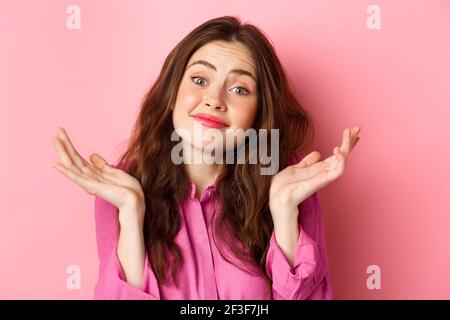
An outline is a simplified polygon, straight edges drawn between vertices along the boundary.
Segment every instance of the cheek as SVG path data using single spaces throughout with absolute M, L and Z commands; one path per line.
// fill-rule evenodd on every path
M 201 98 L 200 94 L 199 94 L 198 90 L 197 90 L 191 86 L 183 82 L 180 86 L 177 97 L 177 104 L 180 108 L 187 109 L 191 109 L 195 107 L 199 102 Z
M 189 122 L 189 115 L 192 110 L 200 103 L 199 100 L 201 98 L 198 93 L 192 88 L 186 86 L 181 85 L 177 95 L 177 97 L 173 111 L 173 117 L 174 127 L 185 127 L 188 120 Z
M 231 121 L 234 127 L 238 127 L 244 129 L 244 130 L 252 127 L 253 122 L 255 118 L 257 109 L 257 104 L 255 100 L 250 102 L 244 103 L 237 105 L 230 110 L 229 110 L 231 117 Z

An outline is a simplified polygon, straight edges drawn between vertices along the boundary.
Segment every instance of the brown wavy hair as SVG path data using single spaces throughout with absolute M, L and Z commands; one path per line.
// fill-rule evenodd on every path
M 167 57 L 157 80 L 145 95 L 126 150 L 119 159 L 119 165 L 124 165 L 126 171 L 140 181 L 145 195 L 146 209 L 144 221 L 144 239 L 147 253 L 157 280 L 161 282 L 170 280 L 167 273 L 170 269 L 171 279 L 176 281 L 176 270 L 183 260 L 181 252 L 174 240 L 181 226 L 178 204 L 188 196 L 190 182 L 182 164 L 175 165 L 171 160 L 170 153 L 175 144 L 170 138 L 174 130 L 171 107 L 175 104 L 179 86 L 191 55 L 198 49 L 211 41 L 220 40 L 231 42 L 238 41 L 245 45 L 251 52 L 257 69 L 257 83 L 258 99 L 257 112 L 253 127 L 257 129 L 279 129 L 279 171 L 288 166 L 292 155 L 296 153 L 301 153 L 310 146 L 314 138 L 314 128 L 311 116 L 299 103 L 292 92 L 286 75 L 273 47 L 265 34 L 252 24 L 242 23 L 239 17 L 224 16 L 207 21 L 196 28 L 177 44 Z M 271 175 L 260 175 L 261 164 L 249 164 L 247 156 L 244 164 L 227 164 L 217 179 L 215 192 L 211 195 L 220 203 L 220 209 L 215 211 L 214 242 L 218 236 L 221 244 L 233 254 L 225 258 L 223 250 L 219 250 L 226 261 L 231 261 L 230 257 L 234 257 L 248 266 L 253 266 L 266 280 L 268 290 L 271 292 L 271 281 L 265 266 L 270 237 L 273 230 L 273 224 L 268 201 Z

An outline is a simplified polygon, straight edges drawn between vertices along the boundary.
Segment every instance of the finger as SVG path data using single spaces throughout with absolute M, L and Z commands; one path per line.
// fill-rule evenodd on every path
M 63 164 L 68 168 L 72 167 L 75 165 L 74 164 L 70 156 L 69 156 L 65 146 L 59 138 L 52 138 L 53 141 L 59 156 Z
M 330 168 L 332 170 L 343 170 L 345 166 L 346 160 L 346 155 L 342 152 L 338 146 L 336 146 L 333 151 L 334 156 L 335 156 L 338 161 L 337 162 L 336 167 Z
M 303 168 L 307 167 L 315 163 L 320 159 L 321 155 L 318 151 L 313 151 L 307 155 L 300 161 L 296 164 L 295 165 L 296 167 Z
M 360 140 L 360 137 L 357 137 L 355 140 L 353 147 L 354 148 L 359 140 Z
M 330 181 L 328 174 L 325 170 L 321 170 L 314 175 L 304 179 L 292 183 L 291 188 L 292 196 L 296 199 L 305 199 L 318 190 L 322 188 L 327 185 Z M 310 193 L 305 194 L 305 179 L 311 179 L 307 181 L 316 187 L 308 192 Z
M 351 129 L 347 128 L 343 131 L 343 138 L 342 143 L 340 147 L 340 151 L 345 155 L 348 155 L 350 151 L 351 135 L 350 130 Z
M 354 126 L 351 133 L 351 146 L 350 151 L 352 150 L 360 138 L 359 136 L 358 136 L 361 131 L 361 127 L 357 126 Z
M 325 163 L 332 165 L 335 160 L 338 159 L 335 154 L 335 149 L 338 148 L 339 150 L 339 147 L 335 147 L 335 148 L 332 155 L 324 160 L 322 161 Z M 343 139 L 344 137 L 343 142 L 340 148 L 343 148 L 344 144 L 345 144 L 346 140 L 350 135 L 351 138 L 352 134 L 349 129 L 345 129 L 348 131 L 346 133 L 344 130 Z M 359 141 L 360 137 L 356 137 L 354 140 L 353 144 L 351 147 L 352 150 L 355 145 Z M 358 133 L 362 130 L 361 129 L 360 127 L 354 127 L 353 130 L 353 132 Z
M 355 135 L 356 133 L 357 135 L 362 131 L 362 127 L 360 126 L 356 126 L 354 127 L 355 131 Z
M 330 164 L 337 159 L 336 158 L 336 157 L 333 153 L 332 155 L 324 160 L 323 161 L 328 164 Z
M 61 139 L 65 146 L 68 152 L 71 157 L 74 164 L 75 165 L 83 171 L 83 167 L 88 166 L 89 166 L 89 163 L 84 159 L 79 154 L 74 147 L 68 135 L 64 129 L 65 128 L 57 128 L 57 129 L 60 140 Z
M 326 160 L 318 162 L 309 167 L 307 173 L 303 172 L 300 180 L 294 183 L 300 183 L 308 179 L 312 178 L 314 182 L 313 184 L 318 186 L 321 188 L 338 177 L 343 173 L 345 165 L 346 157 L 340 150 L 339 146 L 336 146 L 333 150 L 333 154 L 330 158 L 337 160 L 331 163 L 326 161 Z
M 94 185 L 91 181 L 76 173 L 63 165 L 59 163 L 56 163 L 52 165 L 52 166 L 67 177 L 68 178 L 79 185 L 88 192 L 91 193 L 94 189 L 95 191 Z
M 298 167 L 293 167 L 298 171 L 293 171 L 297 173 L 295 173 L 294 179 L 297 180 L 301 181 L 310 178 L 310 177 L 315 175 L 329 165 L 327 162 L 323 161 L 319 161 L 306 167 L 301 168 L 297 166 Z
M 90 160 L 95 166 L 97 168 L 102 171 L 109 173 L 115 172 L 115 168 L 111 167 L 105 159 L 98 154 L 96 153 L 94 153 L 90 155 Z
M 346 157 L 340 150 L 339 146 L 336 146 L 333 151 L 335 160 L 331 165 L 326 166 L 316 173 L 312 178 L 313 184 L 319 186 L 319 188 L 323 188 L 323 187 L 343 174 L 345 165 L 345 161 Z

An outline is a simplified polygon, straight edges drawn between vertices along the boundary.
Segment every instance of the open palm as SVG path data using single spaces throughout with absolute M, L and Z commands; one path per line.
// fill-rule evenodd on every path
M 332 155 L 324 160 L 319 161 L 321 155 L 318 151 L 314 151 L 307 155 L 298 163 L 287 167 L 272 177 L 270 192 L 269 202 L 271 206 L 279 206 L 295 208 L 304 200 L 315 192 L 324 187 L 343 174 L 348 156 L 359 140 L 360 127 L 353 127 L 352 129 L 346 128 L 343 132 L 343 139 L 340 147 L 335 147 Z
M 58 136 L 53 139 L 57 152 L 62 163 L 57 162 L 52 166 L 72 181 L 76 183 L 80 186 L 88 193 L 106 200 L 120 209 L 126 206 L 140 204 L 144 198 L 142 189 L 138 180 L 124 171 L 109 165 L 101 156 L 96 153 L 90 155 L 91 163 L 84 159 L 75 149 L 66 131 L 62 128 L 57 128 Z

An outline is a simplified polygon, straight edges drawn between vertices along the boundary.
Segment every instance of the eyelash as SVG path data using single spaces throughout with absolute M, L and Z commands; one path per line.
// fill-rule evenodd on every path
M 237 95 L 245 96 L 250 94 L 250 91 L 247 89 L 243 87 L 237 86 L 239 87 L 235 87 L 235 88 L 239 88 L 244 90 L 248 93 L 244 94 L 239 94 Z M 200 85 L 196 83 L 195 83 L 194 79 L 199 78 L 204 79 L 202 80 L 206 80 L 202 77 L 196 76 L 192 76 L 190 77 L 192 81 L 193 81 L 195 85 Z

